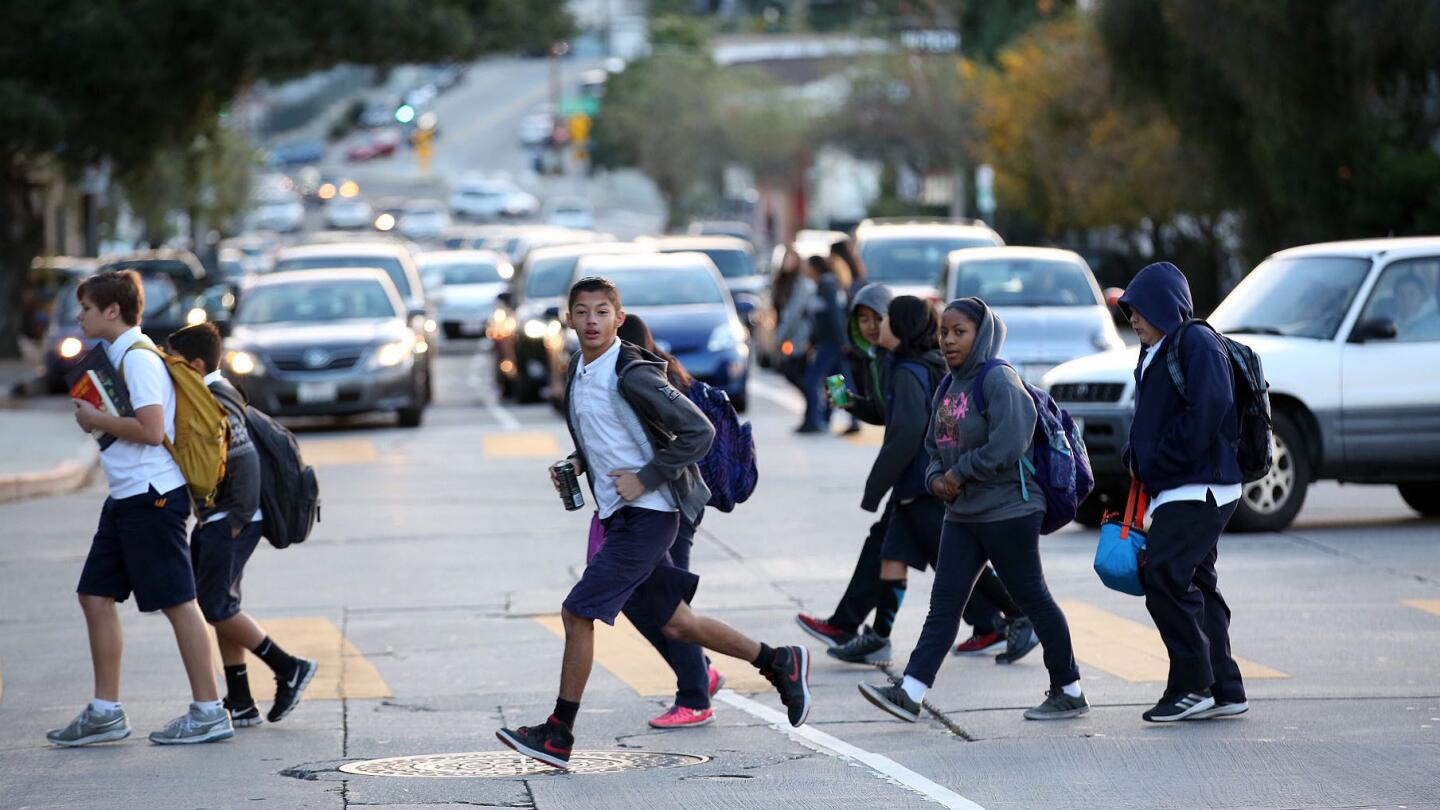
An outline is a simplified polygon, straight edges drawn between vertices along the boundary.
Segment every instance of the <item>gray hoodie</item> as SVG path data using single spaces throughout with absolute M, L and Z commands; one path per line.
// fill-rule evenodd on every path
M 1017 373 L 1007 366 L 995 367 L 986 375 L 983 392 L 989 414 L 981 414 L 971 401 L 971 391 L 979 372 L 986 362 L 999 356 L 1006 334 L 1005 324 L 978 297 L 952 301 L 947 310 L 959 308 L 962 300 L 982 314 L 972 352 L 961 368 L 951 368 L 952 380 L 932 418 L 925 442 L 931 461 L 926 471 L 926 487 L 950 470 L 964 485 L 959 498 L 947 505 L 947 521 L 988 523 L 1007 520 L 1045 511 L 1045 499 L 1032 475 L 1022 469 L 1021 460 L 1030 450 L 1037 419 L 1035 406 Z M 1026 481 L 1022 490 L 1021 475 Z

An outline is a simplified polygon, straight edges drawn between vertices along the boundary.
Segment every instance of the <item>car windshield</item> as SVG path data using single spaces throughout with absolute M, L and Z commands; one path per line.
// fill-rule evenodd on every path
M 498 266 L 492 262 L 474 262 L 472 263 L 449 263 L 430 268 L 428 272 L 439 274 L 444 285 L 490 284 L 503 281 Z
M 974 296 L 981 297 L 991 306 L 1028 307 L 1051 306 L 1097 306 L 1102 304 L 1085 269 L 1074 262 L 1025 259 L 995 259 L 980 261 L 969 261 L 959 264 L 950 298 Z
M 392 318 L 398 315 L 384 287 L 375 280 L 327 280 L 314 282 L 300 281 L 258 286 L 242 299 L 236 319 L 239 324 L 249 325 L 280 323 L 308 323 L 354 319 Z
M 403 299 L 412 298 L 414 294 L 404 267 L 400 261 L 394 257 L 376 256 L 336 256 L 313 257 L 286 259 L 276 263 L 275 272 L 298 270 L 336 268 L 373 268 L 382 270 L 388 275 Z
M 918 284 L 934 282 L 939 275 L 951 251 L 964 248 L 996 246 L 993 241 L 981 238 L 933 237 L 929 238 L 891 238 L 866 240 L 861 248 L 861 259 L 865 266 L 869 281 L 896 284 Z
M 713 277 L 704 267 L 682 267 L 678 268 L 651 268 L 627 270 L 603 274 L 614 282 L 620 292 L 623 307 L 654 307 L 705 304 L 720 304 L 724 302 L 723 296 Z
M 553 298 L 565 295 L 571 275 L 578 260 L 577 256 L 538 259 L 528 268 L 523 290 L 527 298 Z
M 55 300 L 52 322 L 68 325 L 72 323 L 78 315 L 80 307 L 76 293 L 79 285 L 69 285 L 58 294 Z
M 1297 257 L 1266 260 L 1250 273 L 1221 303 L 1210 316 L 1209 322 L 1219 331 L 1240 334 L 1271 334 L 1327 340 L 1332 339 L 1339 328 L 1370 268 L 1369 259 L 1348 257 Z
M 749 277 L 756 273 L 756 268 L 750 258 L 745 251 L 733 249 L 707 249 L 697 251 L 706 255 L 714 262 L 723 277 L 728 279 Z
M 164 276 L 148 275 L 141 275 L 141 281 L 144 298 L 144 316 L 153 318 L 165 312 L 177 302 L 178 295 L 175 284 L 168 278 Z

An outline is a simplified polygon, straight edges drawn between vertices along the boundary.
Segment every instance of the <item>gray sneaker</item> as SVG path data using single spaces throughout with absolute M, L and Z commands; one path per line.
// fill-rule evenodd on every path
M 1008 623 L 1005 634 L 1007 647 L 1005 651 L 995 656 L 996 664 L 1011 664 L 1021 659 L 1039 645 L 1039 640 L 1032 623 L 1027 617 L 1019 617 Z
M 858 687 L 861 694 L 872 704 L 898 718 L 913 723 L 918 721 L 922 706 L 910 698 L 893 678 L 890 686 L 879 686 L 862 682 Z
M 152 743 L 164 745 L 204 743 L 229 739 L 235 735 L 229 712 L 222 707 L 212 712 L 202 713 L 192 706 L 187 713 L 171 721 L 163 730 L 151 733 L 148 738 Z
M 63 728 L 47 731 L 46 738 L 52 744 L 68 747 L 76 747 L 124 739 L 132 733 L 123 708 L 116 709 L 113 713 L 101 713 L 94 711 L 88 703 L 80 714 Z
M 1083 693 L 1078 697 L 1072 697 L 1066 694 L 1062 689 L 1052 688 L 1046 692 L 1046 699 L 1041 705 L 1024 711 L 1024 717 L 1028 720 L 1054 720 L 1074 718 L 1089 713 L 1090 707 Z
M 877 634 L 868 628 L 844 644 L 828 648 L 826 652 L 829 656 L 848 663 L 887 666 L 892 663 L 892 656 L 890 640 Z

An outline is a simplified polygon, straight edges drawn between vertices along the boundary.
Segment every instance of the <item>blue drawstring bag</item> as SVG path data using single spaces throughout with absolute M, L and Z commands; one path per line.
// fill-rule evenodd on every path
M 1102 582 L 1110 589 L 1137 596 L 1145 594 L 1140 574 L 1146 550 L 1146 537 L 1142 530 L 1146 506 L 1146 497 L 1139 483 L 1132 480 L 1124 514 L 1108 513 L 1102 523 L 1094 564 L 1094 569 Z

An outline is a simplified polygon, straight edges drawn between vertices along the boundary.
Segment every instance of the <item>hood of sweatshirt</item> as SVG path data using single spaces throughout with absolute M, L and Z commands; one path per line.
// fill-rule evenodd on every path
M 953 368 L 949 370 L 955 379 L 963 380 L 974 378 L 984 364 L 1000 356 L 1006 338 L 1007 330 L 1003 320 L 978 297 L 969 297 L 954 300 L 947 305 L 946 311 L 958 311 L 973 317 L 978 314 L 979 321 L 975 339 L 969 356 L 959 369 Z
M 1120 306 L 1127 316 L 1132 308 L 1137 311 L 1151 324 L 1168 336 L 1172 334 L 1181 323 L 1193 316 L 1194 307 L 1186 278 L 1174 264 L 1167 262 L 1157 262 L 1144 267 L 1130 283 L 1119 301 Z
M 857 307 L 864 306 L 885 317 L 894 296 L 889 287 L 879 283 L 872 283 L 866 285 L 856 293 L 849 305 L 848 333 L 851 344 L 862 352 L 868 353 L 872 348 L 872 344 L 863 337 L 859 330 Z

